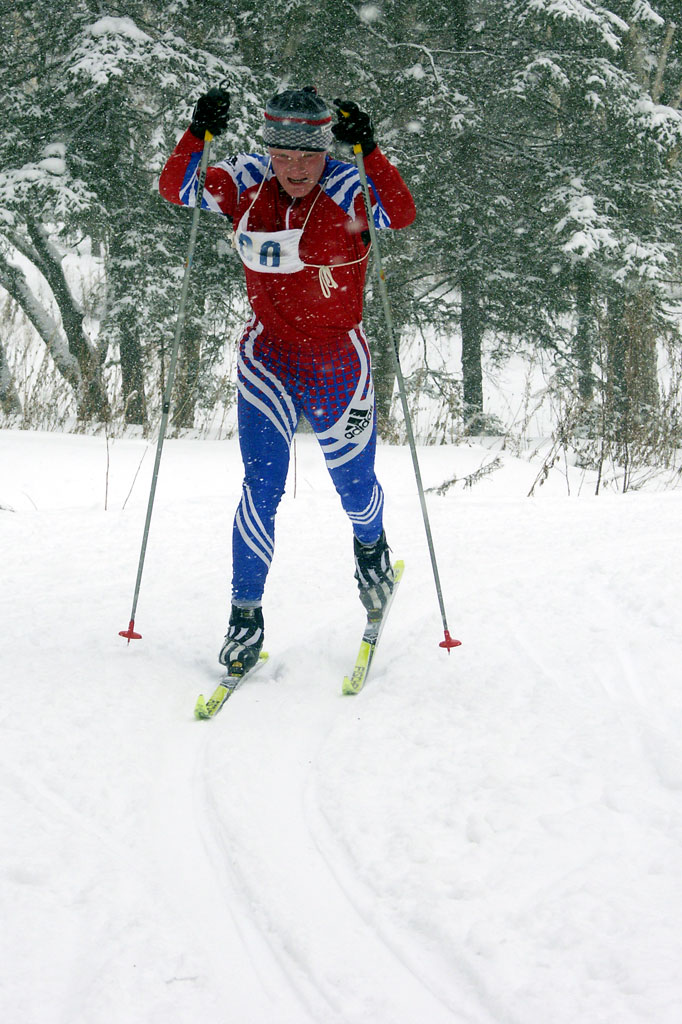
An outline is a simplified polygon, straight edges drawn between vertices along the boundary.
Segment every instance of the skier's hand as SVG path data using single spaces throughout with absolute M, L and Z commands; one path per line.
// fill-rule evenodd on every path
M 191 132 L 199 138 L 203 139 L 207 130 L 214 136 L 218 136 L 225 130 L 228 119 L 230 103 L 229 93 L 221 86 L 212 88 L 205 94 L 200 97 L 195 106 L 190 127 Z
M 351 146 L 361 145 L 363 156 L 369 155 L 376 147 L 369 114 L 361 110 L 355 102 L 350 100 L 335 99 L 334 103 L 338 110 L 338 122 L 332 126 L 332 132 L 338 141 Z

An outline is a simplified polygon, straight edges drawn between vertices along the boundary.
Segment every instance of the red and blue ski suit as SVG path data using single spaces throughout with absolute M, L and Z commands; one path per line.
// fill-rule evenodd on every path
M 328 469 L 357 538 L 371 544 L 382 534 L 383 492 L 375 474 L 376 423 L 370 355 L 362 327 L 363 295 L 369 249 L 365 206 L 357 167 L 328 157 L 318 185 L 302 198 L 291 198 L 278 183 L 267 155 L 240 154 L 208 168 L 202 203 L 205 208 L 232 218 L 235 229 L 235 245 L 244 265 L 248 297 L 253 313 L 241 338 L 238 367 L 238 430 L 245 475 L 233 529 L 233 603 L 260 604 L 274 549 L 274 520 L 287 478 L 291 444 L 301 413 L 307 418 L 323 451 Z M 377 147 L 364 159 L 372 193 L 375 227 L 407 227 L 416 217 L 413 199 L 397 170 Z M 203 141 L 186 131 L 161 172 L 160 193 L 171 202 L 194 206 Z

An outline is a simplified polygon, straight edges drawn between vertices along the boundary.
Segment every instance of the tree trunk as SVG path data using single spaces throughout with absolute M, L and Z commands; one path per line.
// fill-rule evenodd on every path
M 652 298 L 644 289 L 630 294 L 624 293 L 610 298 L 607 309 L 607 392 L 612 430 L 618 442 L 627 443 L 638 437 L 642 439 L 649 433 L 653 415 L 659 404 L 656 343 L 657 339 L 652 310 Z
M 7 361 L 4 348 L 0 342 L 0 406 L 5 414 L 10 415 L 20 414 L 22 411 L 22 407 L 13 379 L 10 367 Z
M 578 372 L 578 393 L 583 404 L 587 405 L 592 401 L 594 392 L 593 360 L 594 356 L 594 315 L 592 307 L 592 277 L 589 268 L 584 264 L 579 264 L 575 272 L 577 327 L 573 345 L 573 349 Z
M 124 404 L 124 417 L 127 424 L 147 425 L 147 413 L 144 383 L 144 372 L 142 350 L 136 331 L 123 323 L 119 327 L 120 333 L 119 349 L 122 386 L 122 393 Z
M 58 324 L 36 296 L 22 269 L 8 262 L 0 256 L 0 284 L 17 304 L 45 344 L 55 364 L 56 369 L 78 395 L 83 381 L 77 359 L 68 351 Z
M 624 321 L 622 300 L 609 299 L 607 306 L 607 329 L 606 333 L 607 351 L 607 388 L 608 418 L 613 434 L 619 435 L 622 422 L 627 419 L 628 406 L 627 357 L 628 340 Z
M 463 417 L 465 433 L 476 436 L 485 429 L 483 409 L 482 368 L 482 341 L 484 330 L 484 315 L 481 302 L 480 283 L 476 267 L 479 245 L 476 226 L 465 211 L 461 221 L 461 247 L 460 266 L 458 275 L 461 297 L 461 315 L 460 322 L 462 342 Z M 466 174 L 473 171 L 475 160 L 472 154 L 473 141 L 470 133 L 464 133 L 458 143 L 460 164 Z M 466 12 L 463 2 L 460 6 L 460 17 L 464 19 Z
M 390 437 L 391 427 L 391 410 L 395 381 L 395 372 L 393 359 L 390 349 L 391 341 L 387 336 L 387 329 L 377 334 L 378 342 L 370 343 L 372 358 L 372 370 L 375 389 L 375 400 L 377 416 L 377 427 L 379 435 L 383 437 Z
M 469 10 L 470 0 L 452 0 L 454 44 L 456 48 L 463 49 L 467 46 L 469 38 Z
M 200 367 L 201 333 L 199 324 L 190 317 L 186 317 L 184 325 L 177 370 L 177 374 L 174 386 L 174 404 L 172 422 L 175 427 L 191 429 L 194 427 L 199 373 Z
M 475 246 L 474 231 L 471 225 L 465 222 L 462 227 L 462 263 L 459 273 L 459 281 L 461 296 L 461 315 L 460 320 L 462 344 L 463 416 L 465 433 L 475 435 L 481 432 L 484 427 L 482 378 L 482 340 L 484 329 L 484 318 L 481 306 L 479 283 L 477 276 L 470 268 L 473 260 Z
M 63 273 L 62 256 L 49 239 L 43 226 L 29 216 L 24 223 L 29 239 L 15 232 L 10 239 L 15 248 L 41 273 L 48 285 L 60 313 L 62 324 L 61 329 L 37 296 L 22 269 L 3 257 L 0 263 L 0 283 L 20 307 L 34 327 L 50 352 L 58 371 L 75 391 L 79 419 L 108 419 L 109 407 L 101 371 L 102 355 L 91 346 L 83 330 L 84 316 L 73 296 Z
M 484 427 L 482 377 L 482 342 L 483 326 L 477 284 L 471 276 L 465 274 L 460 276 L 462 314 L 461 315 L 463 398 L 463 413 L 465 432 L 471 435 L 478 435 Z
M 84 315 L 73 296 L 63 271 L 62 255 L 50 241 L 42 224 L 28 216 L 26 227 L 37 257 L 36 265 L 49 285 L 60 312 L 63 329 L 67 339 L 69 352 L 75 357 L 81 373 L 81 385 L 78 391 L 78 418 L 84 420 L 93 419 L 105 421 L 109 418 L 109 405 L 102 374 L 102 356 L 88 341 L 83 328 Z

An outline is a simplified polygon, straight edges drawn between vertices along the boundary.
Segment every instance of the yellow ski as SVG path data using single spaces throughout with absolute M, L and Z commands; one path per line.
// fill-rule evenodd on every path
M 404 571 L 404 561 L 396 561 L 393 567 L 394 575 L 394 585 L 389 599 L 381 614 L 375 617 L 372 613 L 368 614 L 367 620 L 355 665 L 351 675 L 344 678 L 342 690 L 344 695 L 358 694 L 365 684 L 373 661 L 382 631 Z
M 226 676 L 215 690 L 210 698 L 206 701 L 203 694 L 199 695 L 195 704 L 194 715 L 197 720 L 211 719 L 217 714 L 236 689 L 245 679 L 249 678 L 268 661 L 268 656 L 267 652 L 261 652 L 258 661 L 251 670 L 243 675 L 231 676 Z

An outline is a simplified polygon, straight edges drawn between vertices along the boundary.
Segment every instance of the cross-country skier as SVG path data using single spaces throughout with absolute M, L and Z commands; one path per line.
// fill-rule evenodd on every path
M 353 528 L 355 572 L 362 602 L 368 611 L 382 609 L 393 587 L 393 575 L 383 523 L 383 492 L 375 474 L 376 420 L 370 356 L 362 326 L 363 294 L 370 244 L 361 184 L 356 165 L 330 158 L 328 152 L 333 140 L 362 147 L 372 194 L 375 227 L 402 228 L 415 220 L 414 202 L 399 173 L 376 145 L 369 116 L 352 101 L 336 101 L 339 119 L 333 124 L 331 111 L 313 87 L 278 92 L 266 105 L 263 135 L 268 154 L 239 154 L 208 167 L 203 202 L 205 208 L 233 219 L 234 244 L 244 266 L 248 296 L 253 313 L 241 338 L 238 368 L 238 430 L 244 469 L 242 496 L 234 519 L 232 601 L 229 628 L 218 659 L 234 677 L 244 674 L 256 663 L 263 643 L 262 596 L 274 549 L 274 517 L 285 487 L 291 444 L 301 413 L 307 418 L 325 455 L 326 465 Z M 215 87 L 197 101 L 190 127 L 181 138 L 161 173 L 160 192 L 169 202 L 194 205 L 206 130 L 217 137 L 227 126 L 230 98 L 225 90 Z

